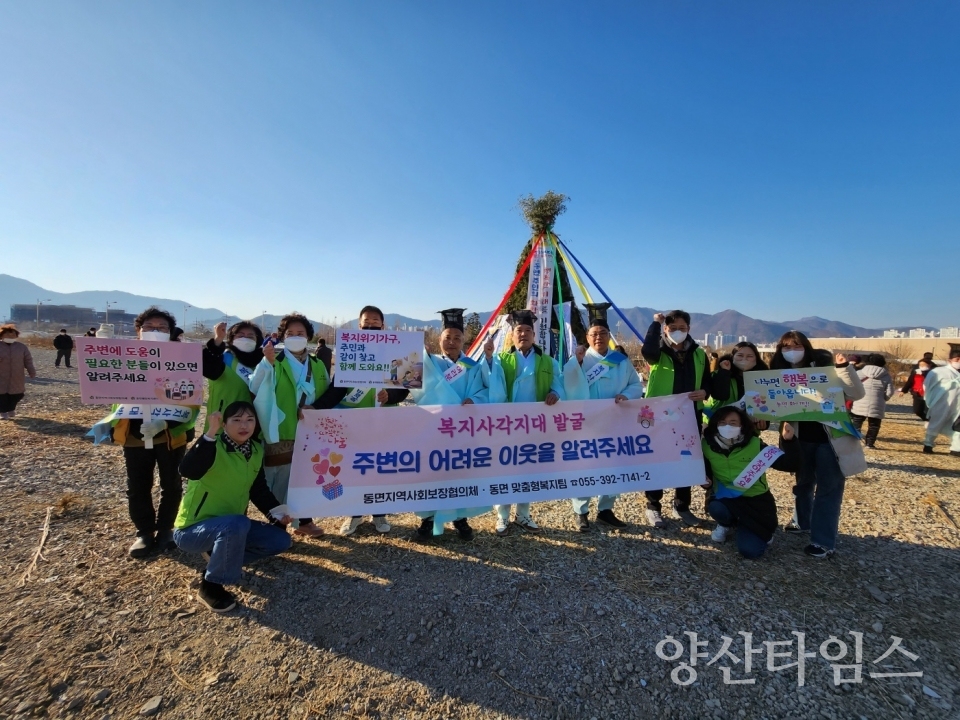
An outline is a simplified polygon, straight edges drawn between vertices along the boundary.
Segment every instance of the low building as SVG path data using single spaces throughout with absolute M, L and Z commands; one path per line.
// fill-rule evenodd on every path
M 960 328 L 956 327 L 947 327 L 939 329 L 939 338 L 960 338 Z

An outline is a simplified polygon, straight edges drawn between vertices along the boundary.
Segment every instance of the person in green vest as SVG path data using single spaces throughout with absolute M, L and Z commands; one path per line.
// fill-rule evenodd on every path
M 720 400 L 716 397 L 710 397 L 704 403 L 704 420 L 708 421 L 716 409 L 726 404 L 740 403 L 744 395 L 744 384 L 743 373 L 751 371 L 764 371 L 769 369 L 767 365 L 762 359 L 755 344 L 744 341 L 736 344 L 730 353 L 720 356 L 717 363 L 717 368 L 713 374 L 715 378 L 714 387 L 722 381 L 717 377 L 717 373 L 722 371 L 729 374 L 729 392 L 725 400 Z M 758 431 L 766 430 L 769 426 L 769 422 L 762 420 L 754 420 L 754 425 Z
M 508 321 L 512 327 L 513 349 L 494 355 L 494 344 L 491 336 L 484 345 L 485 362 L 481 364 L 481 371 L 490 375 L 487 380 L 490 402 L 542 402 L 551 407 L 565 397 L 563 378 L 559 363 L 534 344 L 536 315 L 530 310 L 517 310 L 508 314 Z M 530 503 L 516 503 L 515 523 L 523 529 L 535 531 L 540 529 L 530 514 Z M 498 516 L 496 531 L 501 536 L 508 532 L 512 504 L 494 506 Z
M 706 352 L 690 336 L 690 314 L 682 310 L 673 310 L 666 314 L 656 313 L 646 335 L 640 352 L 651 368 L 644 397 L 656 397 L 685 394 L 701 409 L 704 401 L 712 397 L 724 403 L 729 393 L 729 371 L 719 367 L 715 376 L 710 375 Z M 699 520 L 690 510 L 692 488 L 676 488 L 673 503 L 673 516 L 692 528 L 699 525 Z M 658 489 L 645 491 L 647 505 L 646 516 L 650 525 L 659 528 L 665 527 L 661 503 L 664 490 Z M 700 413 L 696 413 L 697 423 L 701 423 Z
M 213 413 L 222 412 L 228 405 L 237 400 L 252 401 L 252 395 L 249 388 L 249 378 L 263 358 L 263 334 L 257 325 L 248 321 L 241 321 L 228 328 L 226 322 L 219 322 L 214 329 L 214 336 L 204 346 L 202 358 L 202 374 L 208 381 L 208 392 L 206 406 L 208 420 Z
M 151 417 L 144 420 L 141 404 L 121 404 L 112 406 L 111 413 L 96 424 L 90 432 L 96 444 L 109 440 L 122 447 L 127 479 L 127 494 L 129 515 L 136 529 L 137 537 L 128 550 L 131 557 L 144 558 L 156 549 L 161 552 L 175 548 L 173 536 L 174 522 L 182 493 L 182 481 L 178 469 L 188 443 L 193 440 L 199 406 L 150 405 Z M 152 305 L 135 318 L 134 325 L 139 339 L 155 342 L 169 342 L 176 324 L 173 315 Z M 160 504 L 155 509 L 152 492 L 155 468 L 159 476 Z
M 252 561 L 284 552 L 292 543 L 285 526 L 292 521 L 287 507 L 278 501 L 267 485 L 263 468 L 264 450 L 258 439 L 256 411 L 250 402 L 234 401 L 222 413 L 216 412 L 210 416 L 206 432 L 185 455 L 180 464 L 180 474 L 189 481 L 175 521 L 174 541 L 181 551 L 206 554 L 207 562 L 198 593 L 198 600 L 213 612 L 224 613 L 236 606 L 236 598 L 223 587 L 240 582 L 242 566 Z M 246 513 L 250 501 L 270 520 L 270 524 L 249 519 Z
M 396 406 L 408 396 L 410 390 L 393 388 L 387 389 L 337 387 L 332 384 L 313 404 L 314 409 L 326 409 L 337 408 L 348 409 Z M 383 312 L 377 306 L 367 305 L 361 309 L 358 320 L 358 327 L 362 330 L 385 330 L 385 320 Z M 340 530 L 342 536 L 352 536 L 363 522 L 363 516 L 353 516 L 344 520 Z M 372 520 L 377 533 L 387 533 L 392 529 L 385 515 L 372 515 Z
M 738 552 L 746 558 L 755 559 L 763 555 L 771 543 L 778 526 L 777 505 L 767 483 L 766 471 L 771 468 L 786 472 L 794 472 L 799 468 L 800 451 L 793 427 L 788 423 L 782 423 L 780 450 L 769 448 L 760 440 L 751 419 L 744 410 L 734 406 L 728 406 L 717 409 L 703 433 L 702 448 L 708 484 L 712 486 L 713 494 L 708 506 L 708 512 L 718 523 L 711 536 L 712 541 L 723 543 L 735 528 Z
M 330 383 L 324 363 L 308 352 L 308 345 L 314 336 L 314 326 L 303 314 L 291 313 L 281 318 L 278 328 L 278 336 L 284 347 L 279 352 L 271 342 L 263 346 L 263 358 L 249 379 L 250 391 L 255 395 L 254 404 L 266 444 L 264 466 L 267 485 L 278 499 L 285 503 L 287 499 L 294 444 L 298 423 L 302 416 L 302 408 L 309 406 L 326 391 Z M 318 538 L 324 531 L 309 518 L 301 518 L 294 533 Z

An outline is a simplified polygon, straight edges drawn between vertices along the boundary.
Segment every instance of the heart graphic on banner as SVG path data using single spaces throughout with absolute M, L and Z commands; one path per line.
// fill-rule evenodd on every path
M 324 475 L 328 471 L 330 464 L 328 460 L 325 459 L 321 462 L 313 464 L 313 471 L 320 475 Z
M 341 454 L 333 452 L 334 453 L 330 453 L 329 458 L 331 464 L 337 464 L 344 459 Z
M 320 456 L 319 454 L 315 454 L 311 459 L 312 464 L 313 463 L 315 463 L 319 462 L 320 458 Z
M 341 468 L 338 466 L 334 466 L 329 469 L 331 475 L 335 477 L 339 476 L 340 470 Z
M 325 457 L 329 455 L 330 449 L 328 448 L 323 448 L 320 453 L 321 455 Z

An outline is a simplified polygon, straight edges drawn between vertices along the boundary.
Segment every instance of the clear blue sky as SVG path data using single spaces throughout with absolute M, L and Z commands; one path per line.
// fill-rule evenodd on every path
M 620 304 L 715 312 L 729 307 L 771 321 L 817 315 L 868 326 L 960 324 L 956 298 L 960 237 L 960 9 L 956 2 L 436 2 L 5 2 L 0 13 L 0 270 L 57 291 L 112 289 L 172 297 L 249 316 L 298 309 L 319 318 L 352 316 L 366 302 L 419 318 L 451 305 L 489 311 L 504 292 L 528 231 L 514 208 L 519 195 L 555 189 L 573 197 L 556 229 Z

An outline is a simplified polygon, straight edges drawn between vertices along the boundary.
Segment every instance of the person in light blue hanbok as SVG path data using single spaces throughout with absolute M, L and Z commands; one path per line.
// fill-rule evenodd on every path
M 487 380 L 490 402 L 543 402 L 550 407 L 565 398 L 564 376 L 557 361 L 534 344 L 536 315 L 530 310 L 518 310 L 509 314 L 508 321 L 512 327 L 513 348 L 508 352 L 503 352 L 495 355 L 492 337 L 484 344 L 485 362 L 481 363 L 481 370 Z M 530 516 L 530 503 L 517 503 L 515 523 L 523 529 L 535 531 L 540 529 Z M 496 531 L 499 536 L 507 534 L 512 504 L 494 506 L 498 515 Z M 568 367 L 577 363 L 572 357 Z
M 459 405 L 480 404 L 488 402 L 488 390 L 480 364 L 463 354 L 464 309 L 452 308 L 440 312 L 443 319 L 439 341 L 441 353 L 436 355 L 424 352 L 423 389 L 411 391 L 417 405 Z M 443 534 L 445 522 L 452 520 L 460 538 L 466 541 L 473 539 L 473 531 L 466 519 L 489 511 L 490 507 L 476 508 L 443 510 L 415 513 L 422 521 L 416 533 L 421 539 Z
M 580 362 L 576 374 L 566 373 L 567 400 L 612 399 L 617 403 L 643 398 L 643 385 L 637 372 L 626 355 L 610 348 L 611 335 L 606 315 L 611 303 L 584 304 L 588 311 L 589 323 L 587 338 L 590 347 L 584 351 L 578 348 L 577 358 Z M 597 521 L 613 528 L 624 528 L 628 525 L 616 517 L 613 510 L 617 495 L 600 495 L 597 500 Z M 572 499 L 572 505 L 579 532 L 589 531 L 588 513 L 590 497 Z

